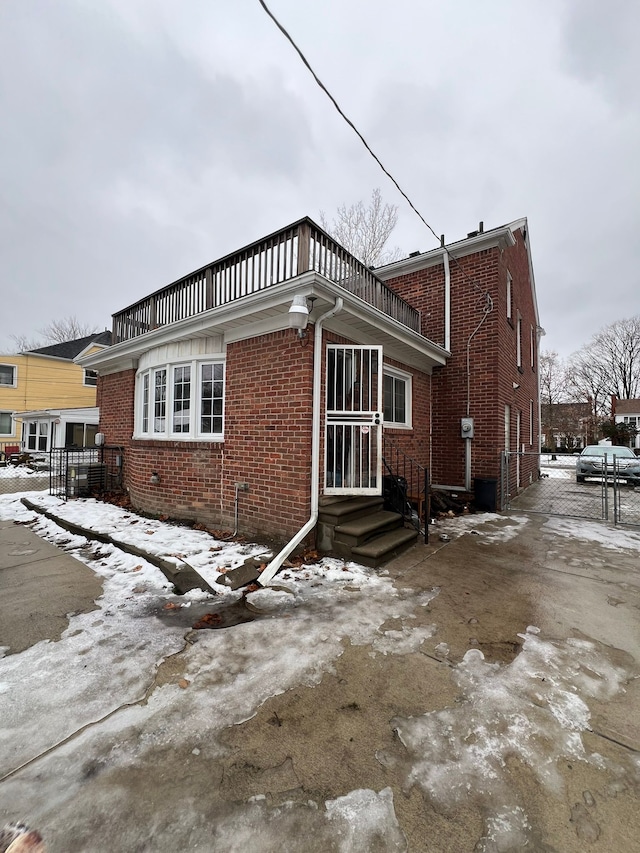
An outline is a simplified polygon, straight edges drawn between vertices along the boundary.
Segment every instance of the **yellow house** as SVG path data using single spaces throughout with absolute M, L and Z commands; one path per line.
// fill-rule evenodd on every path
M 22 449 L 51 450 L 51 435 L 50 426 L 46 419 L 23 420 L 14 414 L 40 411 L 50 409 L 77 409 L 96 406 L 97 373 L 73 363 L 73 359 L 80 355 L 88 355 L 111 345 L 111 332 L 105 331 L 72 341 L 43 347 L 15 355 L 0 355 L 0 451 L 18 445 Z

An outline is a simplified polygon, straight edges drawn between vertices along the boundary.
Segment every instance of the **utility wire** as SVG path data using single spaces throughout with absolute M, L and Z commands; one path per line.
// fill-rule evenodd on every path
M 316 83 L 328 97 L 336 110 L 343 119 L 353 130 L 369 153 L 384 173 L 391 181 L 421 221 L 440 243 L 440 237 L 416 207 L 395 178 L 384 165 L 380 159 L 372 149 L 363 135 L 342 109 L 335 98 L 316 73 L 303 53 L 287 30 L 270 10 L 264 0 L 257 0 L 266 13 L 289 42 L 313 77 Z M 481 288 L 478 284 L 465 273 L 458 261 L 450 252 L 446 246 L 442 245 L 443 249 L 459 270 L 464 278 L 470 283 L 482 294 L 485 304 L 484 311 L 486 315 L 493 309 L 493 301 L 489 293 Z

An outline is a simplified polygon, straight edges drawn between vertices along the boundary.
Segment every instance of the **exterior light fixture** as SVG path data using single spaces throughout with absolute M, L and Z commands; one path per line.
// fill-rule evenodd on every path
M 160 477 L 158 473 L 154 471 L 151 475 L 150 479 L 150 483 L 154 485 L 156 485 L 160 483 Z
M 289 327 L 296 330 L 300 338 L 304 337 L 309 317 L 309 302 L 306 296 L 297 294 L 294 297 L 288 312 L 289 316 Z

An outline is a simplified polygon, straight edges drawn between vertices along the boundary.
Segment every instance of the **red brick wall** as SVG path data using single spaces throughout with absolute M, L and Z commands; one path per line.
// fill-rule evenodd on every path
M 125 482 L 134 506 L 145 511 L 179 518 L 199 520 L 214 528 L 234 529 L 235 482 L 248 483 L 249 491 L 239 493 L 239 532 L 285 542 L 304 525 L 310 515 L 313 354 L 313 327 L 302 343 L 288 330 L 228 345 L 226 363 L 225 422 L 224 442 L 197 442 L 133 440 L 135 370 L 98 378 L 102 430 L 108 443 L 125 446 Z M 431 378 L 395 361 L 390 364 L 413 374 L 413 430 L 388 430 L 391 439 L 416 460 L 428 465 Z M 324 342 L 351 343 L 327 333 Z M 320 489 L 323 482 L 323 446 L 320 455 Z M 155 471 L 161 482 L 151 485 L 150 478 Z M 324 382 L 321 403 L 324 424 Z
M 469 415 L 474 418 L 474 438 L 472 442 L 472 477 L 500 477 L 500 454 L 504 449 L 504 405 L 511 405 L 511 449 L 515 450 L 517 411 L 521 412 L 521 441 L 527 450 L 537 450 L 537 390 L 536 367 L 531 365 L 530 352 L 531 326 L 535 332 L 536 322 L 530 284 L 528 258 L 522 235 L 518 230 L 515 246 L 504 250 L 488 249 L 450 262 L 451 278 L 451 356 L 445 367 L 434 369 L 432 380 L 432 481 L 443 485 L 463 486 L 465 470 L 465 443 L 460 434 L 460 419 L 467 416 L 467 343 L 483 317 L 484 293 L 491 295 L 493 308 L 471 339 L 470 352 Z M 423 311 L 423 333 L 439 344 L 444 344 L 444 265 L 439 265 L 391 280 L 386 284 Z M 516 330 L 518 309 L 522 318 L 522 371 L 516 367 Z M 533 460 L 522 460 L 522 486 L 529 484 L 529 475 L 537 476 L 537 463 Z M 507 269 L 512 275 L 512 324 L 506 318 L 506 291 Z M 534 447 L 529 444 L 530 400 L 534 401 Z
M 101 424 L 107 443 L 125 445 L 125 482 L 134 506 L 145 511 L 201 521 L 215 527 L 234 528 L 235 482 L 248 482 L 249 492 L 239 492 L 239 529 L 258 536 L 289 539 L 310 516 L 310 476 L 313 340 L 312 332 L 303 344 L 289 330 L 227 346 L 225 404 L 225 442 L 191 442 L 146 440 L 133 440 L 135 370 L 98 378 L 98 384 Z M 152 472 L 159 474 L 160 482 L 156 485 L 149 483 Z
M 135 369 L 99 377 L 97 384 L 97 405 L 100 410 L 100 431 L 105 434 L 107 444 L 124 446 L 129 444 L 134 430 L 134 411 Z

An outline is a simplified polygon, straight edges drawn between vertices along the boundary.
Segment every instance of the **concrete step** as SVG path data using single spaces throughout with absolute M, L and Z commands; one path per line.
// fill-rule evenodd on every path
M 364 544 L 372 538 L 398 527 L 402 524 L 402 516 L 398 513 L 381 510 L 371 514 L 337 525 L 334 532 L 334 541 L 353 547 Z
M 364 496 L 366 497 L 345 498 L 320 506 L 319 511 L 319 521 L 334 526 L 341 525 L 375 512 L 383 507 L 383 500 L 381 496 Z
M 390 531 L 362 545 L 354 547 L 352 551 L 352 561 L 375 568 L 387 562 L 414 544 L 418 537 L 418 532 L 414 529 L 401 527 Z

